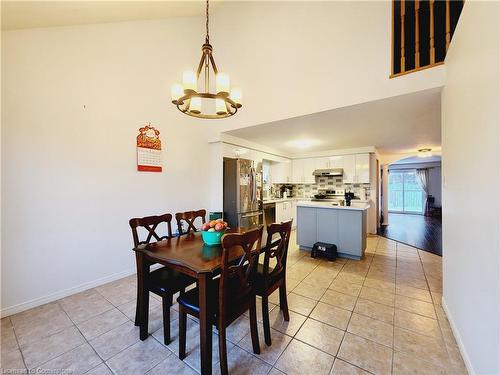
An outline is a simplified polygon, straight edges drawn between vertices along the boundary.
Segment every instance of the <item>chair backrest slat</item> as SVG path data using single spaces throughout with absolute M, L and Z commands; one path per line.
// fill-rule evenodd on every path
M 267 226 L 267 237 L 263 268 L 264 280 L 266 280 L 278 273 L 286 271 L 286 261 L 292 225 L 293 220 L 281 223 L 274 223 Z M 276 264 L 273 269 L 269 272 L 271 259 L 276 259 Z M 274 234 L 278 234 L 279 239 L 272 239 L 277 236 Z
M 201 218 L 202 224 L 206 223 L 206 210 L 202 209 L 195 211 L 189 211 L 180 213 L 176 213 L 175 216 L 177 223 L 178 231 L 179 235 L 190 233 L 191 231 L 195 232 L 199 230 L 196 227 L 195 222 L 197 218 Z M 187 225 L 187 229 L 184 233 L 182 225 L 183 222 L 186 222 Z
M 219 312 L 226 311 L 228 304 L 232 301 L 228 301 L 227 297 L 230 291 L 232 296 L 238 296 L 243 298 L 249 295 L 253 288 L 252 283 L 258 260 L 262 239 L 263 227 L 262 227 L 243 233 L 231 233 L 223 236 L 221 242 L 223 248 L 222 253 L 221 271 L 219 287 Z M 243 249 L 243 253 L 237 263 L 232 259 L 235 252 L 241 253 Z
M 131 228 L 134 242 L 134 248 L 142 244 L 147 244 L 151 243 L 153 239 L 159 241 L 167 239 L 172 237 L 172 229 L 171 227 L 172 215 L 168 213 L 163 215 L 155 216 L 150 216 L 139 218 L 133 218 L 129 220 L 129 224 Z M 158 227 L 161 223 L 166 223 L 167 231 L 167 235 L 163 236 L 160 236 L 157 231 Z M 141 227 L 147 230 L 148 233 L 146 239 L 140 240 L 137 228 Z

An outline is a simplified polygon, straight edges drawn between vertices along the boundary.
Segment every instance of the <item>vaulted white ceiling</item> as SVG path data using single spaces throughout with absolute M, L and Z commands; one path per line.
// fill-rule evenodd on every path
M 205 5 L 203 0 L 162 1 L 94 1 L 90 0 L 68 1 L 45 1 L 40 0 L 36 1 L 1 1 L 2 19 L 2 30 L 19 29 L 42 27 L 64 26 L 115 22 L 160 19 L 174 17 L 204 16 Z M 210 5 L 215 7 L 223 0 L 212 0 Z
M 228 134 L 270 147 L 289 155 L 298 155 L 330 150 L 374 146 L 383 154 L 402 153 L 413 152 L 422 147 L 439 148 L 441 144 L 440 89 L 432 89 L 418 92 L 336 109 L 304 116 L 244 128 L 227 132 Z

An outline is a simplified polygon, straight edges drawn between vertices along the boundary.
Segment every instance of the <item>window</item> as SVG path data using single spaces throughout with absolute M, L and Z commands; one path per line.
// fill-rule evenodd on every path
M 423 214 L 425 201 L 425 193 L 420 186 L 415 170 L 391 170 L 389 173 L 389 181 L 388 188 L 389 192 L 388 199 L 388 207 L 389 211 L 397 212 Z

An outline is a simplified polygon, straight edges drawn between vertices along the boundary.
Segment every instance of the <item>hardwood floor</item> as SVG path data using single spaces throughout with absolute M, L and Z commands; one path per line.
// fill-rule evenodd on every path
M 398 241 L 441 256 L 442 254 L 442 227 L 440 218 L 427 217 L 422 215 L 405 214 L 395 213 L 389 213 L 389 225 L 379 229 L 379 235 Z

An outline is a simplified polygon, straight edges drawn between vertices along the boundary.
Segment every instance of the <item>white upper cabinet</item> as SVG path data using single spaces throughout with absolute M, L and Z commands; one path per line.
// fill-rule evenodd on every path
M 295 183 L 304 183 L 304 159 L 294 159 L 292 162 L 292 182 Z
M 356 171 L 356 155 L 344 155 L 343 158 L 343 182 L 346 183 L 355 183 Z
M 291 178 L 292 174 L 291 175 L 292 169 L 292 162 L 273 162 L 270 167 L 270 179 L 272 183 L 290 183 L 292 182 Z
M 356 183 L 370 183 L 370 155 L 368 154 L 357 154 L 356 157 Z
M 338 168 L 343 168 L 344 164 L 344 156 L 333 156 L 328 158 L 329 160 L 329 168 L 335 169 Z
M 358 154 L 354 155 L 343 155 L 343 183 L 370 183 L 370 154 Z
M 315 158 L 294 159 L 290 162 L 272 163 L 270 173 L 272 183 L 279 183 L 312 184 L 316 183 L 316 178 L 312 173 L 317 169 L 335 169 L 339 168 L 343 169 L 343 182 L 352 184 L 363 183 L 370 183 L 370 153 L 364 154 L 357 154 Z
M 315 183 L 315 177 L 313 174 L 314 170 L 318 169 L 317 164 L 317 158 L 308 158 L 306 159 L 294 159 L 292 163 L 292 182 L 302 184 L 311 184 Z
M 315 161 L 316 169 L 329 169 L 330 167 L 330 158 L 326 157 L 321 157 L 323 158 L 316 158 Z
M 315 161 L 316 169 L 330 169 L 343 168 L 343 160 L 344 156 L 333 156 L 329 157 L 314 158 Z
M 316 182 L 313 173 L 317 168 L 316 164 L 317 160 L 318 159 L 312 158 L 307 158 L 309 159 L 304 159 L 304 183 L 309 184 L 313 184 Z

